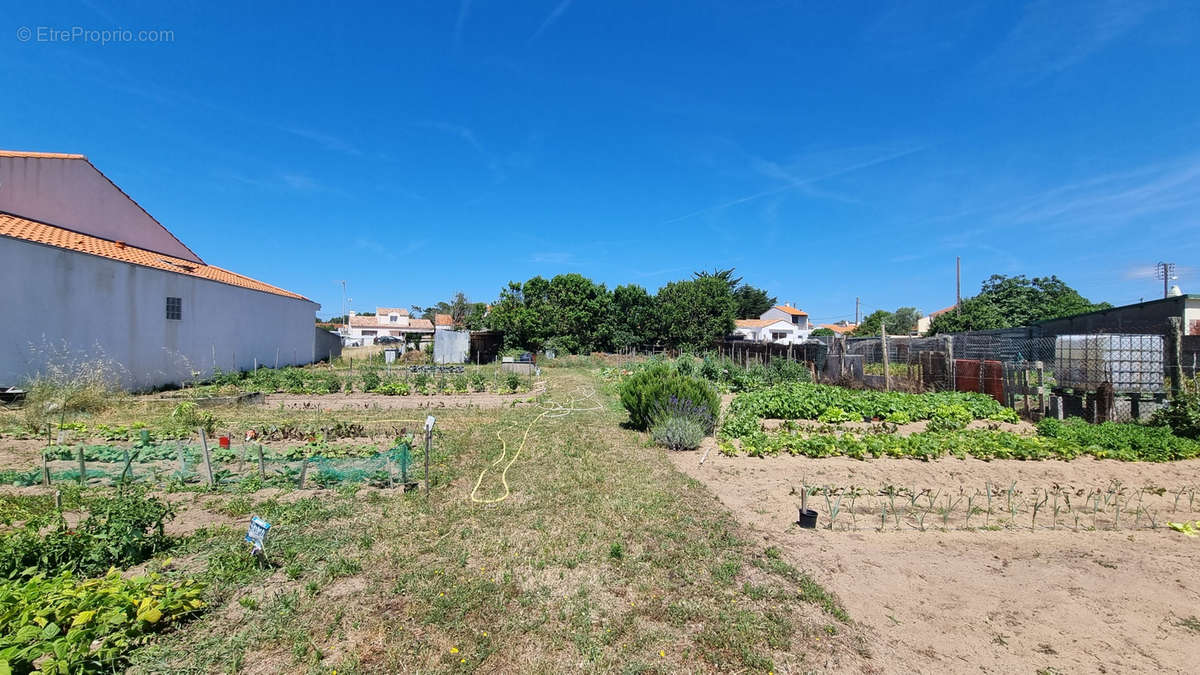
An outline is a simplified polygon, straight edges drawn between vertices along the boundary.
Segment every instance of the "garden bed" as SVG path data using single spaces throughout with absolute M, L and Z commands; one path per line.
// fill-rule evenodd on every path
M 792 561 L 823 572 L 817 578 L 845 600 L 848 611 L 879 635 L 874 647 L 887 672 L 973 671 L 994 672 L 1073 672 L 1188 671 L 1196 633 L 1192 630 L 1200 584 L 1188 571 L 1200 566 L 1200 548 L 1195 540 L 1164 527 L 1165 520 L 1195 519 L 1200 505 L 1200 459 L 1150 464 L 1081 458 L 1068 462 L 1033 462 L 947 458 L 923 463 L 902 459 L 857 460 L 841 457 L 812 460 L 800 457 L 729 457 L 713 452 L 701 467 L 696 453 L 666 453 L 680 470 L 705 484 L 742 523 L 758 529 Z M 1125 513 L 1116 521 L 1112 498 L 1093 531 L 1087 506 L 1078 530 L 1073 515 L 1059 514 L 1057 526 L 1047 505 L 1033 522 L 1031 502 L 1057 487 L 1078 495 L 1074 511 L 1092 494 L 1111 495 L 1114 489 L 1124 490 Z M 835 530 L 827 530 L 830 509 L 820 491 L 808 500 L 820 513 L 819 529 L 802 531 L 795 525 L 800 492 L 804 483 L 843 491 L 854 486 L 874 494 L 874 499 L 859 498 L 853 518 L 843 501 Z M 997 490 L 987 528 L 979 512 L 965 529 L 966 501 L 959 501 L 944 529 L 940 511 L 946 495 L 981 493 L 990 485 Z M 922 528 L 908 511 L 907 492 L 939 495 Z M 890 485 L 898 491 L 899 526 L 890 512 L 881 530 L 879 508 Z M 1021 506 L 1014 522 L 1009 522 L 1004 496 L 1014 483 Z M 1156 526 L 1151 527 L 1145 512 L 1152 512 Z

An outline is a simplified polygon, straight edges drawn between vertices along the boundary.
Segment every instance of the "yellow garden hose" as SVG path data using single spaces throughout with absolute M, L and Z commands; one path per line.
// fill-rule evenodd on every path
M 546 416 L 561 417 L 577 412 L 600 410 L 600 406 L 588 408 L 575 408 L 577 402 L 592 399 L 596 393 L 592 391 L 583 396 L 571 398 L 565 406 L 559 403 L 552 403 L 551 407 L 547 407 L 527 425 L 520 444 L 513 455 L 503 467 L 500 476 L 504 491 L 502 496 L 491 499 L 481 499 L 476 495 L 487 473 L 506 459 L 507 455 L 507 445 L 499 430 L 495 433 L 502 446 L 502 452 L 499 458 L 482 470 L 470 495 L 471 502 L 483 504 L 492 504 L 501 502 L 507 499 L 511 493 L 507 480 L 507 472 L 520 456 L 527 442 L 531 431 L 535 424 Z

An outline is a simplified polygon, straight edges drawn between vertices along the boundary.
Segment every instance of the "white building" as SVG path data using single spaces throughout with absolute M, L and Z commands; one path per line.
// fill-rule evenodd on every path
M 789 304 L 775 306 L 760 315 L 759 319 L 739 320 L 735 322 L 735 334 L 740 335 L 747 341 L 760 342 L 770 342 L 782 344 L 793 344 L 802 342 L 807 339 L 812 330 L 807 313 Z
M 215 368 L 245 370 L 257 365 L 305 364 L 319 358 L 314 316 L 319 305 L 298 294 L 205 263 L 81 155 L 0 151 L 0 279 L 6 318 L 0 325 L 0 386 L 14 385 L 55 367 L 101 360 L 113 364 L 124 386 L 141 389 L 190 380 L 195 372 L 208 375 Z
M 374 316 L 359 315 L 352 311 L 348 315 L 349 322 L 344 335 L 344 343 L 348 346 L 371 345 L 377 337 L 387 336 L 398 337 L 419 345 L 434 334 L 434 323 L 427 319 L 412 318 L 407 310 L 400 308 L 377 307 Z

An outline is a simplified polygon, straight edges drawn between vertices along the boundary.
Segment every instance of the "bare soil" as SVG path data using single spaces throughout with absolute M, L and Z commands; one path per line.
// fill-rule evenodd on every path
M 944 459 L 935 461 L 730 457 L 711 452 L 702 467 L 700 453 L 668 453 L 678 468 L 706 485 L 745 524 L 756 529 L 790 561 L 837 593 L 852 616 L 874 634 L 873 663 L 886 672 L 1091 672 L 1196 672 L 1194 649 L 1197 634 L 1182 621 L 1200 614 L 1200 542 L 1163 527 L 1164 520 L 1196 519 L 1199 506 L 1189 491 L 1200 487 L 1200 460 L 1155 465 L 1087 459 L 1037 462 Z M 1000 495 L 987 529 L 980 514 L 966 527 L 962 502 L 944 526 L 937 509 L 930 510 L 920 528 L 914 514 L 889 515 L 886 526 L 879 528 L 883 486 L 904 486 L 921 495 L 958 495 L 982 494 L 987 482 L 1005 492 L 1014 483 L 1021 509 L 1012 523 Z M 809 507 L 820 511 L 819 530 L 804 530 L 795 525 L 801 485 L 860 486 L 865 492 L 852 516 L 845 501 L 836 528 L 828 530 L 829 514 L 823 495 L 810 498 Z M 1076 496 L 1072 514 L 1054 518 L 1044 507 L 1034 528 L 1030 509 L 1036 490 L 1059 487 Z M 1084 494 L 1112 493 L 1117 487 L 1128 501 L 1117 523 L 1113 506 L 1101 514 L 1093 531 Z M 902 513 L 910 500 L 897 498 Z
M 263 407 L 276 409 L 303 410 L 361 410 L 394 409 L 461 408 L 493 409 L 524 405 L 525 401 L 542 393 L 544 389 L 536 388 L 531 391 L 512 394 L 501 394 L 485 392 L 462 394 L 396 396 L 370 393 L 333 394 L 321 395 L 291 394 L 280 393 L 267 395 Z

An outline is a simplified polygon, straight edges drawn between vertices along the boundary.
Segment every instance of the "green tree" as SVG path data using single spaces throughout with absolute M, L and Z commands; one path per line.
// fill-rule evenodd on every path
M 813 330 L 810 334 L 811 337 L 830 336 L 836 335 L 835 331 L 828 328 L 822 328 L 824 327 Z
M 768 295 L 767 291 L 743 283 L 733 291 L 736 308 L 737 319 L 756 319 L 776 304 L 777 298 Z
M 858 326 L 850 335 L 857 337 L 879 336 L 881 329 L 885 324 L 889 335 L 908 335 L 915 329 L 917 321 L 922 315 L 913 307 L 902 307 L 893 312 L 889 312 L 885 310 L 878 310 L 864 317 Z
M 733 332 L 736 310 L 731 285 L 726 279 L 713 275 L 698 275 L 693 280 L 668 283 L 657 294 L 659 337 L 670 346 L 686 349 L 707 349 L 716 341 L 721 339 Z
M 540 349 L 545 339 L 546 330 L 542 322 L 548 297 L 548 282 L 540 276 L 536 276 L 523 283 L 511 282 L 502 291 L 499 299 L 488 316 L 488 327 L 504 332 L 504 343 L 506 348 Z
M 612 300 L 610 337 L 612 345 L 617 348 L 635 347 L 653 342 L 656 338 L 655 299 L 642 286 L 632 284 L 615 287 L 612 294 Z
M 1028 325 L 1037 321 L 1065 317 L 1112 307 L 1108 302 L 1092 303 L 1055 276 L 1028 279 L 1023 275 L 1014 276 L 994 275 L 982 283 L 980 294 L 962 301 L 958 308 L 933 318 L 929 334 L 977 330 L 989 330 Z
M 542 319 L 547 330 L 545 344 L 558 350 L 573 353 L 586 353 L 608 347 L 612 296 L 603 284 L 598 284 L 576 272 L 553 277 L 549 284 L 548 299 Z
M 711 272 L 705 271 L 693 272 L 693 279 L 696 280 L 710 278 L 718 279 L 728 284 L 729 289 L 732 291 L 738 287 L 742 280 L 742 277 L 733 277 L 736 268 L 729 268 L 724 270 L 715 269 Z

